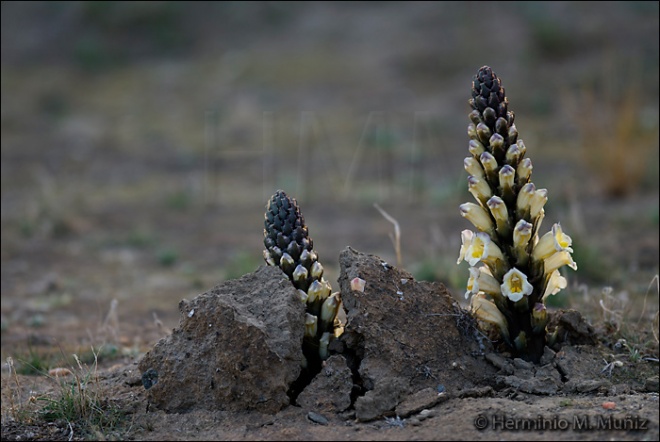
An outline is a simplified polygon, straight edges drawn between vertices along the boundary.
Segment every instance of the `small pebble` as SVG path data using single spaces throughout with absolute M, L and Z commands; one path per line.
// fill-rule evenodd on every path
M 607 410 L 611 410 L 615 409 L 616 406 L 615 402 L 607 401 L 605 402 L 603 402 L 602 407 Z
M 351 290 L 355 291 L 364 292 L 366 281 L 360 278 L 357 277 L 351 280 Z
M 311 421 L 318 424 L 323 425 L 328 425 L 328 421 L 325 417 L 320 414 L 311 411 L 307 414 L 307 418 Z
M 440 383 L 437 387 L 437 391 L 438 393 L 442 393 L 445 392 L 445 386 L 441 384 Z
M 67 368 L 53 368 L 48 371 L 48 375 L 50 376 L 57 377 L 61 377 L 68 376 L 74 374 Z

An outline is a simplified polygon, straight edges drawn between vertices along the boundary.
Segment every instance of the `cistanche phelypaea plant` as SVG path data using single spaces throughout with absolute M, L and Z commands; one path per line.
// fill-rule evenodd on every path
M 471 310 L 479 325 L 491 338 L 502 342 L 516 356 L 538 363 L 549 337 L 546 328 L 548 321 L 545 299 L 566 287 L 567 282 L 558 269 L 566 265 L 576 270 L 577 266 L 572 257 L 571 238 L 563 232 L 559 223 L 554 224 L 550 231 L 539 237 L 538 233 L 545 214 L 544 206 L 548 198 L 547 189 L 539 189 L 531 182 L 532 162 L 526 155 L 527 150 L 514 124 L 514 113 L 508 110 L 508 101 L 499 79 L 488 66 L 483 66 L 473 80 L 468 129 L 470 156 L 464 159 L 464 167 L 468 174 L 468 188 L 477 203 L 466 202 L 460 206 L 461 215 L 469 220 L 478 231 L 464 230 L 458 263 L 464 260 L 471 266 L 465 298 L 471 297 Z
M 313 247 L 313 243 L 296 200 L 289 197 L 283 190 L 278 190 L 268 202 L 265 217 L 264 242 L 266 249 L 263 253 L 267 265 L 277 266 L 287 275 L 298 290 L 301 300 L 306 303 L 305 333 L 303 343 L 303 366 L 314 372 L 314 367 L 320 368 L 320 363 L 328 357 L 328 345 L 341 331 L 337 316 L 341 303 L 340 292 L 331 293 L 332 289 L 328 281 L 323 276 L 324 270 Z

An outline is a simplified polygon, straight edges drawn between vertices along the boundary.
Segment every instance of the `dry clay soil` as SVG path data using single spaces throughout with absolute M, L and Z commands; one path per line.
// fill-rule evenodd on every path
M 622 357 L 622 350 L 606 346 L 601 335 L 576 312 L 558 312 L 553 319 L 564 339 L 562 346 L 548 349 L 537 366 L 496 353 L 441 284 L 415 281 L 411 275 L 379 259 L 348 248 L 341 253 L 339 284 L 346 314 L 345 334 L 332 345 L 333 356 L 291 405 L 285 391 L 299 373 L 302 313 L 295 291 L 278 268 L 261 267 L 255 272 L 222 284 L 192 300 L 180 302 L 180 325 L 148 352 L 110 367 L 100 368 L 89 388 L 100 388 L 105 401 L 124 412 L 121 424 L 109 432 L 85 433 L 80 427 L 60 421 L 31 425 L 19 424 L 3 417 L 2 440 L 79 440 L 85 438 L 115 438 L 141 440 L 471 440 L 483 439 L 538 440 L 658 440 L 658 362 L 643 361 L 634 363 Z M 50 378 L 17 376 L 26 397 L 56 390 L 58 385 Z M 16 390 L 15 378 L 3 373 L 3 405 Z M 351 290 L 350 281 L 356 277 L 366 280 L 364 292 Z M 621 359 L 623 363 L 603 372 L 606 362 Z M 270 295 L 277 297 L 260 303 L 249 298 Z

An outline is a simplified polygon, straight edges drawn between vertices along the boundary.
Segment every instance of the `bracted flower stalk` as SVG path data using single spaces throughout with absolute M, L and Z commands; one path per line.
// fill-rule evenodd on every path
M 304 366 L 311 364 L 317 366 L 328 357 L 328 345 L 340 332 L 337 316 L 341 303 L 339 292 L 333 294 L 330 284 L 323 277 L 323 268 L 313 247 L 313 242 L 308 233 L 308 229 L 295 199 L 291 198 L 282 190 L 278 190 L 268 202 L 265 217 L 264 244 L 267 249 L 262 252 L 267 265 L 278 266 L 286 274 L 298 290 L 301 301 L 306 303 L 305 331 L 303 344 Z
M 468 174 L 468 188 L 477 203 L 465 203 L 460 206 L 461 215 L 473 224 L 477 231 L 464 230 L 461 235 L 462 243 L 458 262 L 467 261 L 471 267 L 466 296 L 472 296 L 471 309 L 478 322 L 491 337 L 494 333 L 517 356 L 536 362 L 541 358 L 546 341 L 548 316 L 544 302 L 547 296 L 553 295 L 567 286 L 558 269 L 566 265 L 576 270 L 577 266 L 572 258 L 571 238 L 563 232 L 558 222 L 549 232 L 540 237 L 538 233 L 545 214 L 544 207 L 548 199 L 547 189 L 537 189 L 531 179 L 533 167 L 524 142 L 519 139 L 513 112 L 508 110 L 508 101 L 499 79 L 488 66 L 483 66 L 473 80 L 468 129 L 470 157 L 464 159 L 464 167 Z

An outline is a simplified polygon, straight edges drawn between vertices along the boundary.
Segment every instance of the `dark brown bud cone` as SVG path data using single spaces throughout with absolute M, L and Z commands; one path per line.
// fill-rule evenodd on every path
M 327 358 L 327 346 L 334 337 L 336 318 L 341 301 L 338 293 L 331 296 L 331 286 L 323 277 L 323 267 L 318 261 L 318 256 L 313 249 L 313 243 L 296 200 L 289 197 L 283 190 L 278 190 L 271 198 L 267 204 L 265 216 L 264 243 L 264 258 L 269 265 L 278 266 L 284 271 L 297 289 L 306 305 L 306 326 L 303 350 L 309 363 L 314 363 L 313 359 L 319 360 Z
M 513 124 L 514 116 L 513 112 L 508 111 L 508 101 L 500 80 L 489 66 L 483 66 L 473 79 L 472 96 L 469 103 L 473 110 L 470 114 L 470 119 L 474 125 L 475 133 L 473 139 L 483 144 L 486 150 L 494 156 L 499 164 L 503 164 L 506 152 L 510 146 L 517 142 L 517 133 Z
M 278 265 L 289 277 L 293 282 L 293 274 L 298 264 L 302 264 L 308 270 L 308 277 L 298 283 L 294 282 L 295 287 L 306 292 L 313 280 L 311 273 L 311 266 L 317 261 L 317 257 L 313 250 L 313 240 L 309 237 L 307 227 L 296 200 L 289 197 L 283 190 L 279 190 L 270 198 L 265 215 L 264 244 L 266 248 L 264 258 L 269 265 Z M 292 259 L 292 263 L 288 263 L 288 257 Z

